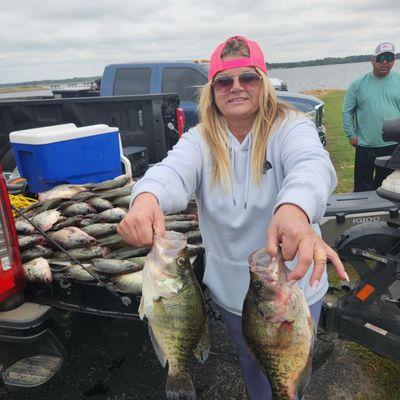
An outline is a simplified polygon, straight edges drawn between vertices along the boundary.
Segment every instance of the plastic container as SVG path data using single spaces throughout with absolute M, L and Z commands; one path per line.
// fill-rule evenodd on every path
M 121 155 L 119 129 L 102 124 L 77 128 L 73 123 L 40 128 L 10 132 L 10 139 L 20 175 L 27 179 L 29 190 L 34 193 L 38 193 L 48 190 L 57 185 L 65 183 L 75 184 L 93 182 L 99 182 L 113 178 L 121 174 Z

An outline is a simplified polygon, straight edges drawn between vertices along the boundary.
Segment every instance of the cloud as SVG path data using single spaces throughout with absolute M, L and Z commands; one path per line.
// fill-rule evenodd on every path
M 209 0 L 173 0 L 169 1 L 151 0 L 132 2 L 124 0 L 101 0 L 84 2 L 76 0 L 46 0 L 39 2 L 28 0 L 19 0 L 12 2 L 4 2 L 0 16 L 0 32 L 2 39 L 0 46 L 0 83 L 100 75 L 105 65 L 109 63 L 144 60 L 172 59 L 189 59 L 209 56 L 218 43 L 235 34 L 242 34 L 259 42 L 269 62 L 293 61 L 371 53 L 376 44 L 384 40 L 396 41 L 400 36 L 398 17 L 400 13 L 400 3 L 396 0 L 334 0 L 299 0 L 295 3 L 287 1 L 255 0 L 251 2 L 221 0 L 217 2 Z

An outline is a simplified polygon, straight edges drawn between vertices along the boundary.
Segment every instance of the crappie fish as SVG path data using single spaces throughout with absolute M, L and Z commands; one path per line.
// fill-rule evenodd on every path
M 62 216 L 60 212 L 56 210 L 52 209 L 50 210 L 44 211 L 34 216 L 31 220 L 34 226 L 39 228 L 40 229 L 45 232 L 51 229 L 59 220 Z
M 68 255 L 61 251 L 54 252 L 53 257 L 60 260 L 69 260 L 71 259 L 69 255 L 73 257 L 78 260 L 89 260 L 93 258 L 103 257 L 109 253 L 109 251 L 106 247 L 94 246 L 83 248 L 76 248 L 68 250 Z
M 93 266 L 93 269 L 99 272 L 109 274 L 125 274 L 129 273 L 136 272 L 143 269 L 143 266 L 137 263 L 131 261 L 125 260 L 113 259 L 99 258 L 95 258 L 90 261 Z
M 96 209 L 92 206 L 84 202 L 78 202 L 67 206 L 62 212 L 64 216 L 71 217 L 79 215 L 83 215 L 92 214 L 96 213 Z
M 117 291 L 124 293 L 137 295 L 141 294 L 142 290 L 142 270 L 138 271 L 124 274 L 111 277 L 108 283 L 110 287 Z
M 88 184 L 85 186 L 95 191 L 104 190 L 109 190 L 119 188 L 124 186 L 133 180 L 130 174 L 124 174 L 119 176 L 118 176 L 113 179 L 93 184 Z
M 117 229 L 118 223 L 95 223 L 97 224 L 93 224 L 83 227 L 82 226 L 82 230 L 91 236 L 98 238 L 104 236 L 108 236 L 108 235 L 116 233 Z
M 62 246 L 63 248 L 68 249 L 95 245 L 97 241 L 94 237 L 92 237 L 83 231 L 76 227 L 67 227 L 62 229 L 55 232 L 50 232 L 48 236 L 52 240 Z
M 25 234 L 25 235 L 34 233 L 35 231 L 35 229 L 32 224 L 31 224 L 27 221 L 21 218 L 15 220 L 15 227 L 17 232 L 21 234 Z
M 194 275 L 189 259 L 185 236 L 179 233 L 167 231 L 164 238 L 156 236 L 151 252 L 147 255 L 143 272 L 142 296 L 139 311 L 141 318 L 147 317 L 149 325 L 149 332 L 156 355 L 164 367 L 168 361 L 168 375 L 166 383 L 166 396 L 168 400 L 175 399 L 196 399 L 196 394 L 189 371 L 189 360 L 190 354 L 192 350 L 199 361 L 204 362 L 209 352 L 209 340 L 205 306 L 204 301 L 200 287 Z
M 74 265 L 67 266 L 64 270 L 64 272 L 65 276 L 71 279 L 86 282 L 91 282 L 96 280 L 96 278 L 98 279 L 102 279 L 102 277 L 97 271 L 93 270 L 91 264 L 81 264 L 86 268 L 84 269 L 81 265 L 77 264 L 72 264 Z
M 21 259 L 24 263 L 33 259 L 41 257 L 49 257 L 53 255 L 53 251 L 50 249 L 46 247 L 39 245 L 35 245 L 33 246 L 28 248 L 20 253 Z
M 99 213 L 93 216 L 92 221 L 96 223 L 105 222 L 111 223 L 114 222 L 119 222 L 125 217 L 126 213 L 126 211 L 121 208 L 115 207 L 116 208 L 109 209 Z
M 87 190 L 83 185 L 62 184 L 64 185 L 59 185 L 45 192 L 39 193 L 38 198 L 39 196 L 39 201 L 43 202 L 46 201 L 57 198 L 69 199 L 78 193 Z
M 114 207 L 112 203 L 109 201 L 105 199 L 103 199 L 99 197 L 93 197 L 85 201 L 91 206 L 94 207 L 97 212 L 101 212 L 106 210 L 111 209 Z
M 23 268 L 25 276 L 29 281 L 37 282 L 48 283 L 52 282 L 52 275 L 48 261 L 41 257 L 39 257 L 23 264 Z
M 300 400 L 303 396 L 311 375 L 312 348 L 314 339 L 314 324 L 303 292 L 297 284 L 288 284 L 284 263 L 280 253 L 273 262 L 263 248 L 251 254 L 249 258 L 250 270 L 250 285 L 244 301 L 242 318 L 243 328 L 243 335 L 249 348 L 262 367 L 271 384 L 273 400 Z
M 25 236 L 22 235 L 18 237 L 18 241 L 20 250 L 24 250 L 34 245 L 40 245 L 44 243 L 46 239 L 42 236 L 37 234 L 32 234 L 28 236 Z

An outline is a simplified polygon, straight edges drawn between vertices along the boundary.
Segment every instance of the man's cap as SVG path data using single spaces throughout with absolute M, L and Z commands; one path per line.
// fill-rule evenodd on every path
M 374 56 L 377 56 L 383 53 L 391 53 L 395 54 L 395 48 L 393 44 L 389 42 L 383 42 L 376 47 L 374 54 Z
M 265 58 L 261 49 L 257 43 L 246 38 L 242 36 L 233 36 L 228 39 L 223 43 L 217 46 L 217 47 L 212 54 L 210 60 L 210 67 L 208 77 L 211 81 L 218 72 L 234 68 L 241 67 L 249 66 L 256 67 L 260 68 L 264 73 L 267 73 L 267 69 L 265 61 Z M 249 52 L 249 57 L 242 57 L 224 62 L 221 58 L 221 54 L 226 44 L 233 38 L 241 39 L 248 46 Z

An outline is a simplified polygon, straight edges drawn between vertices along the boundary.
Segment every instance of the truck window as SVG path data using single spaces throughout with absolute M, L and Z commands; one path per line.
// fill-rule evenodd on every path
M 163 78 L 162 89 L 163 93 L 174 93 L 178 94 L 181 101 L 188 101 L 197 102 L 197 96 L 199 89 L 199 87 L 207 83 L 207 78 L 199 72 L 190 68 L 175 68 L 165 68 L 163 72 Z
M 144 94 L 148 94 L 150 90 L 150 78 L 151 72 L 150 68 L 125 68 L 117 70 L 116 75 L 114 87 L 114 95 L 127 95 Z

